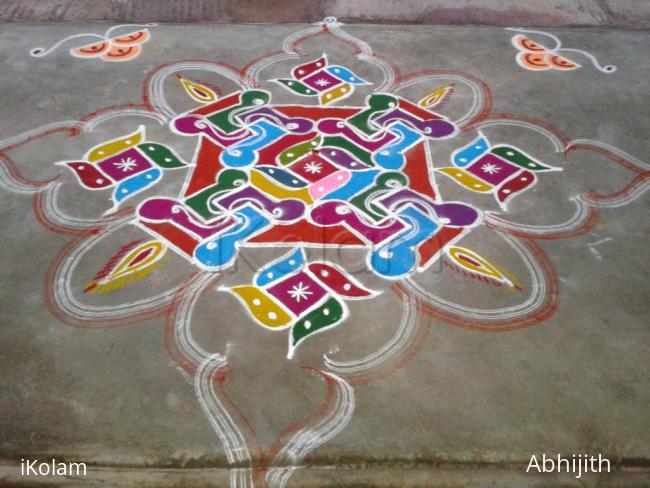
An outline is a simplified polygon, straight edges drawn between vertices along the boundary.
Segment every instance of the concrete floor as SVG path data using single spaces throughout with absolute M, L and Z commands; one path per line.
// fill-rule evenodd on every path
M 515 145 L 561 171 L 542 174 L 536 187 L 516 197 L 500 217 L 518 226 L 486 220 L 459 242 L 509 269 L 521 281 L 523 291 L 511 293 L 436 265 L 412 278 L 420 288 L 464 306 L 492 310 L 508 308 L 537 293 L 544 301 L 525 324 L 508 322 L 505 310 L 486 321 L 442 313 L 434 305 L 420 308 L 409 343 L 395 360 L 366 377 L 344 376 L 339 384 L 317 371 L 328 371 L 322 355 L 344 362 L 373 353 L 390 341 L 403 317 L 404 302 L 387 281 L 364 273 L 358 280 L 384 293 L 375 299 L 352 303 L 346 324 L 304 342 L 293 361 L 286 360 L 286 333 L 271 333 L 254 324 L 234 297 L 205 286 L 191 313 L 192 338 L 201 349 L 226 356 L 229 373 L 212 379 L 216 398 L 248 450 L 248 457 L 230 459 L 203 408 L 210 399 L 197 393 L 197 373 L 174 351 L 174 327 L 181 319 L 167 301 L 139 316 L 119 308 L 188 283 L 196 268 L 172 252 L 166 264 L 146 278 L 108 294 L 84 295 L 82 287 L 123 244 L 145 237 L 134 225 L 115 228 L 103 239 L 108 193 L 83 190 L 70 171 L 53 162 L 78 159 L 90 148 L 145 123 L 150 139 L 168 144 L 191 162 L 196 139 L 173 134 L 165 123 L 134 113 L 152 98 L 150 89 L 161 66 L 177 67 L 182 75 L 230 94 L 238 87 L 198 59 L 242 68 L 255 59 L 281 52 L 284 39 L 310 25 L 170 25 L 150 27 L 152 37 L 138 57 L 122 64 L 71 57 L 66 46 L 41 59 L 29 55 L 31 48 L 50 46 L 72 33 L 103 33 L 107 24 L 0 23 L 0 174 L 0 244 L 0 482 L 7 486 L 232 486 L 283 486 L 273 474 L 295 465 L 287 486 L 550 487 L 597 486 L 650 487 L 650 368 L 648 212 L 650 89 L 650 32 L 592 28 L 552 30 L 566 48 L 585 49 L 617 71 L 602 73 L 582 54 L 565 53 L 582 67 L 571 71 L 530 71 L 515 63 L 514 32 L 496 27 L 461 27 L 346 25 L 341 30 L 357 39 L 325 35 L 310 37 L 296 45 L 300 57 L 279 59 L 259 71 L 260 84 L 281 104 L 296 100 L 268 79 L 289 75 L 290 68 L 324 54 L 375 85 L 358 88 L 348 104 L 359 106 L 384 75 L 367 51 L 357 51 L 360 39 L 401 73 L 401 95 L 415 102 L 434 85 L 454 80 L 457 90 L 439 112 L 455 121 L 482 104 L 485 109 L 453 139 L 429 143 L 433 167 L 449 166 L 450 154 L 482 131 L 491 141 Z M 584 476 L 524 473 L 531 454 L 603 453 L 615 464 L 613 473 Z M 29 457 L 85 462 L 90 466 L 86 479 L 21 478 L 17 462 Z M 283 254 L 283 249 L 245 249 L 236 272 L 226 272 L 219 283 L 231 286 L 248 283 L 259 265 Z M 470 193 L 437 173 L 438 190 L 445 200 L 465 201 L 484 211 L 500 211 L 492 197 Z M 353 406 L 348 420 L 331 420 L 299 456 L 279 456 L 297 432 L 313 432 L 321 423 Z M 178 86 L 172 70 L 159 87 L 174 114 L 197 107 Z M 540 283 L 510 243 L 514 238 L 531 252 L 544 272 Z M 161 194 L 177 195 L 185 170 L 170 172 L 157 189 Z M 408 73 L 436 70 L 436 80 L 408 85 Z M 120 116 L 102 120 L 107 106 L 119 106 Z M 93 243 L 78 260 L 72 254 L 85 241 Z M 123 206 L 129 206 L 158 193 L 149 191 Z M 191 294 L 186 287 L 176 295 L 185 301 Z M 579 207 L 590 216 L 573 218 Z M 470 86 L 482 87 L 480 101 Z M 172 63 L 191 59 L 184 69 Z M 40 183 L 58 176 L 55 186 Z M 75 263 L 67 276 L 60 270 Z

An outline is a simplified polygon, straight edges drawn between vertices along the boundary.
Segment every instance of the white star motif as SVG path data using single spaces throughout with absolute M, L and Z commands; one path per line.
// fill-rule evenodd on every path
M 309 173 L 312 174 L 317 174 L 321 173 L 322 166 L 321 163 L 314 162 L 310 162 L 305 165 L 304 170 Z
M 499 172 L 501 168 L 496 165 L 492 163 L 487 163 L 483 165 L 482 164 L 481 169 L 482 171 L 489 174 L 495 174 Z
M 127 172 L 131 170 L 137 165 L 136 160 L 130 157 L 126 157 L 128 158 L 123 158 L 118 162 L 113 163 L 117 168 L 122 169 L 123 172 Z
M 331 82 L 323 78 L 320 78 L 314 82 L 315 84 L 321 87 L 325 87 L 329 85 L 330 83 Z
M 302 281 L 293 286 L 291 290 L 288 291 L 288 294 L 298 302 L 302 299 L 307 299 L 309 295 L 313 295 L 313 291 L 309 291 L 309 286 L 304 285 Z

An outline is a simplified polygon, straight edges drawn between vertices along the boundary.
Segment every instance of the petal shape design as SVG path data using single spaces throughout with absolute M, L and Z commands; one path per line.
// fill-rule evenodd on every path
M 523 67 L 527 69 L 537 71 L 550 69 L 547 57 L 544 53 L 539 53 L 519 52 L 516 57 L 517 62 Z
M 344 298 L 351 299 L 361 299 L 371 297 L 379 293 L 364 287 L 345 272 L 331 264 L 323 262 L 315 262 L 308 265 L 308 268 L 316 278 L 336 294 Z
M 302 268 L 305 262 L 305 256 L 302 248 L 298 248 L 270 263 L 256 273 L 254 281 L 257 286 L 266 286 Z
M 320 95 L 320 104 L 325 105 L 335 102 L 335 101 L 349 97 L 353 92 L 353 87 L 348 83 L 343 83 L 325 92 Z
M 57 164 L 62 164 L 72 169 L 80 184 L 84 187 L 90 190 L 103 189 L 111 186 L 115 183 L 100 171 L 97 167 L 89 163 L 82 161 L 78 162 L 63 162 Z
M 502 282 L 512 285 L 509 279 L 502 273 L 498 270 L 499 269 L 477 253 L 470 249 L 458 246 L 452 246 L 446 251 L 449 258 L 458 266 L 470 272 L 484 276 Z
M 291 73 L 294 78 L 298 80 L 302 79 L 319 70 L 328 65 L 327 59 L 325 55 L 322 56 L 314 61 L 297 66 L 292 69 Z
M 93 293 L 98 291 L 102 293 L 121 288 L 124 284 L 144 278 L 159 265 L 167 250 L 167 246 L 163 242 L 154 240 L 135 246 L 138 242 L 126 246 L 115 256 L 106 265 L 84 288 L 84 292 L 89 292 Z
M 272 298 L 260 288 L 256 286 L 245 285 L 247 286 L 239 286 L 231 288 L 220 288 L 231 292 L 241 300 L 255 320 L 261 325 L 268 328 L 277 330 L 287 327 L 291 321 L 291 316 Z
M 296 347 L 306 338 L 314 334 L 335 326 L 341 322 L 347 314 L 347 310 L 343 304 L 334 298 L 328 298 L 324 304 L 314 309 L 296 322 L 293 326 L 289 338 L 289 345 L 287 357 L 289 360 L 293 357 Z
M 536 182 L 536 178 L 534 174 L 525 170 L 509 180 L 499 187 L 496 197 L 500 205 L 505 208 L 505 203 L 514 196 L 520 193 L 532 185 Z
M 333 65 L 326 68 L 326 71 L 343 81 L 346 82 L 359 85 L 370 84 L 370 83 L 360 78 L 347 68 L 337 65 Z
M 128 135 L 119 137 L 110 141 L 95 147 L 88 152 L 86 159 L 91 162 L 98 161 L 114 155 L 120 152 L 137 145 L 145 138 L 145 126 L 140 126 L 136 131 Z
M 480 131 L 478 137 L 465 146 L 453 152 L 451 156 L 452 163 L 457 167 L 461 168 L 468 165 L 479 158 L 489 150 L 489 142 Z
M 143 29 L 128 34 L 122 35 L 118 37 L 114 37 L 110 39 L 111 43 L 119 45 L 129 46 L 142 44 L 146 42 L 150 39 L 150 33 L 148 29 Z
M 116 204 L 118 204 L 127 199 L 149 188 L 159 181 L 162 177 L 162 171 L 156 168 L 154 168 L 133 176 L 119 183 L 114 190 L 113 199 Z
M 273 80 L 298 95 L 305 96 L 315 96 L 318 92 L 314 90 L 305 84 L 299 81 L 291 79 L 277 79 Z
M 307 141 L 296 144 L 282 151 L 278 157 L 279 164 L 287 165 L 309 153 L 320 145 L 322 138 L 319 136 Z
M 158 143 L 146 142 L 137 146 L 140 151 L 146 155 L 146 157 L 162 168 L 167 169 L 173 169 L 187 166 L 188 165 L 168 147 Z
M 560 170 L 560 168 L 554 168 L 541 163 L 526 153 L 514 147 L 506 145 L 497 145 L 491 151 L 492 153 L 514 164 L 531 171 L 539 171 Z
M 478 179 L 461 169 L 453 167 L 444 167 L 442 168 L 436 168 L 436 171 L 440 172 L 450 177 L 462 186 L 470 190 L 483 193 L 491 191 L 494 187 Z
M 98 57 L 107 52 L 110 47 L 110 43 L 107 41 L 101 41 L 82 46 L 78 48 L 74 48 L 69 51 L 72 56 L 83 58 L 91 58 Z
M 543 53 L 549 51 L 546 47 L 534 41 L 523 35 L 517 35 L 512 38 L 512 43 L 515 47 L 521 51 L 538 52 Z
M 129 60 L 134 58 L 138 56 L 141 52 L 141 47 L 137 45 L 125 46 L 113 45 L 106 53 L 102 55 L 102 59 L 106 61 L 115 62 L 121 62 Z

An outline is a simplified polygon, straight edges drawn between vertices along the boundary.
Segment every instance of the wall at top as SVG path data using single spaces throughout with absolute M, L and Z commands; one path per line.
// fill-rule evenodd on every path
M 317 22 L 328 16 L 333 16 L 344 22 L 439 24 L 480 24 L 484 25 L 557 27 L 578 26 L 633 28 L 650 28 L 650 2 L 643 0 L 520 0 L 324 0 L 124 0 L 5 0 L 0 3 L 0 20 L 19 21 L 103 21 L 126 22 L 149 21 L 163 22 L 294 23 Z

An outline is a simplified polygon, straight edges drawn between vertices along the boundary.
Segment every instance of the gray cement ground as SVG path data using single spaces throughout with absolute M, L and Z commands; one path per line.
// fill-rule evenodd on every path
M 599 222 L 588 233 L 566 239 L 539 241 L 558 275 L 560 307 L 551 318 L 523 331 L 491 334 L 454 327 L 430 316 L 424 319 L 428 333 L 417 356 L 389 377 L 355 388 L 355 412 L 345 430 L 305 457 L 287 486 L 550 487 L 599 486 L 650 487 L 650 356 L 648 250 L 650 201 L 647 192 L 625 206 L 601 209 Z M 0 483 L 9 486 L 227 486 L 231 472 L 222 447 L 198 403 L 190 376 L 180 374 L 164 348 L 164 316 L 127 326 L 94 330 L 64 326 L 45 305 L 44 282 L 47 269 L 71 237 L 46 231 L 34 218 L 32 194 L 0 191 L 0 393 Z M 405 73 L 427 69 L 458 69 L 480 78 L 491 88 L 495 113 L 507 112 L 549 122 L 573 138 L 607 142 L 644 161 L 650 160 L 650 33 L 643 31 L 554 29 L 566 47 L 586 49 L 619 69 L 610 75 L 598 72 L 582 57 L 582 68 L 571 72 L 531 72 L 517 66 L 510 32 L 497 27 L 345 26 Z M 105 24 L 0 24 L 0 141 L 59 120 L 74 120 L 107 106 L 141 102 L 142 80 L 157 66 L 183 59 L 218 61 L 240 67 L 255 58 L 278 51 L 284 39 L 305 25 L 171 25 L 152 28 L 153 37 L 136 60 L 118 64 L 71 58 L 64 49 L 40 60 L 29 56 L 29 51 L 77 32 L 104 32 Z M 224 385 L 229 397 L 250 420 L 261 448 L 268 451 L 284 428 L 316 411 L 325 398 L 322 381 L 286 364 L 286 336 L 270 334 L 249 322 L 236 302 L 214 293 L 197 304 L 192 323 L 196 340 L 208 350 L 226 350 L 233 373 Z M 574 211 L 568 197 L 593 189 L 607 195 L 622 188 L 634 175 L 598 153 L 555 154 L 548 141 L 519 127 L 501 127 L 486 133 L 521 147 L 563 170 L 532 193 L 518 197 L 507 218 L 533 225 L 548 225 L 569 219 Z M 344 360 L 371 352 L 389 339 L 400 317 L 399 303 L 393 295 L 382 302 L 354 307 L 349 323 L 304 345 L 299 364 L 320 365 L 322 353 L 340 348 L 334 357 Z M 23 176 L 41 181 L 61 173 L 51 162 L 80 157 L 91 145 L 126 131 L 118 119 L 74 139 L 59 133 L 8 152 Z M 532 453 L 603 453 L 615 464 L 614 472 L 577 479 L 570 475 L 525 475 L 525 467 Z M 176 257 L 146 280 L 112 294 L 83 300 L 107 306 L 174 286 L 188 275 L 188 265 Z M 25 457 L 56 458 L 90 463 L 86 479 L 24 479 L 16 464 Z M 442 283 L 446 298 L 468 297 L 481 305 L 489 304 L 497 291 L 444 270 L 418 278 L 423 285 Z M 97 218 L 105 208 L 106 200 L 80 188 L 67 172 L 57 205 L 75 218 Z M 75 283 L 76 290 L 123 244 L 138 234 L 127 228 L 80 265 Z M 346 46 L 332 38 L 312 38 L 302 46 L 305 60 L 324 51 L 345 66 L 356 61 Z M 522 274 L 525 270 L 493 233 L 483 229 L 468 240 L 493 250 L 494 259 Z M 165 127 L 148 121 L 152 139 L 171 143 L 186 158 L 191 158 L 193 141 L 171 135 Z M 453 149 L 470 140 L 468 136 L 435 146 L 434 159 L 444 163 Z M 467 107 L 460 88 L 458 106 L 451 102 L 445 114 L 454 119 Z M 447 180 L 440 190 L 452 200 L 468 196 Z M 243 269 L 239 275 L 224 278 L 228 284 L 243 284 L 255 269 Z M 177 111 L 193 107 L 180 95 L 169 95 Z M 261 75 L 263 80 L 286 73 L 292 61 Z M 471 197 L 472 203 L 497 211 L 491 201 Z M 250 253 L 259 263 L 270 259 L 270 253 Z M 207 76 L 227 93 L 235 87 Z M 373 77 L 372 69 L 360 67 L 359 75 Z

